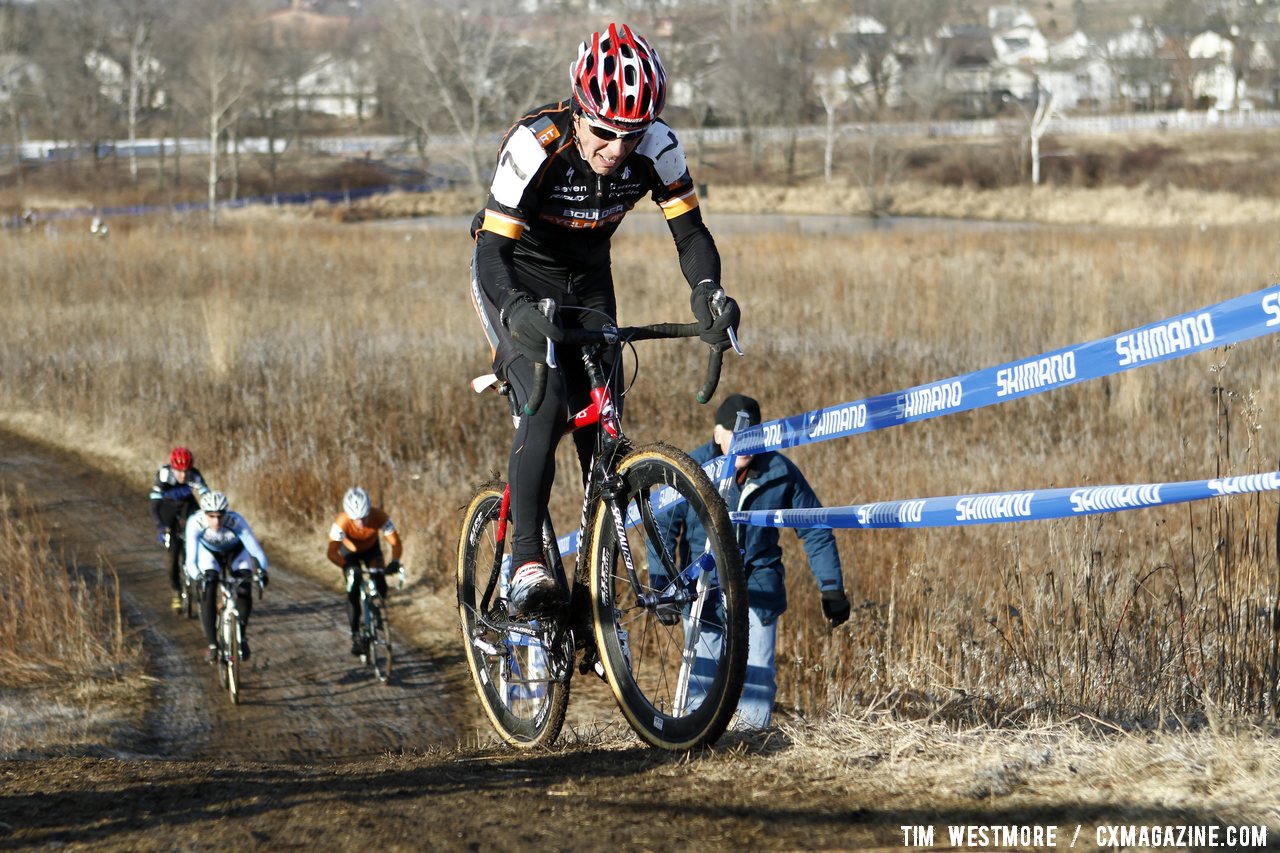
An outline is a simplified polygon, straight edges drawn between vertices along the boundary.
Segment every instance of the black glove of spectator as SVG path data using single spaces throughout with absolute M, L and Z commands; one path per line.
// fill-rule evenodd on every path
M 737 330 L 740 324 L 740 310 L 735 300 L 726 296 L 721 313 L 717 317 L 711 305 L 712 296 L 717 290 L 721 290 L 720 286 L 711 280 L 704 280 L 694 287 L 691 294 L 691 307 L 701 331 L 699 336 L 702 341 L 721 351 L 728 349 L 731 345 L 728 335 L 728 329 L 732 327 Z
M 553 321 L 544 316 L 533 301 L 523 294 L 513 294 L 502 306 L 501 317 L 510 332 L 517 349 L 534 363 L 546 363 L 546 342 L 548 338 L 558 343 L 564 339 L 563 330 Z
M 850 615 L 851 607 L 844 590 L 826 590 L 821 593 L 821 602 L 824 615 L 830 627 L 834 628 L 846 622 Z
M 387 566 L 385 572 L 391 574 L 398 573 L 401 569 L 401 564 L 399 560 L 392 560 Z

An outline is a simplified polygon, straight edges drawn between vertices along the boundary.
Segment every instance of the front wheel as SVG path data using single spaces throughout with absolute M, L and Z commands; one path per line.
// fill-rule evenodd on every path
M 502 565 L 506 542 L 498 538 L 498 522 L 503 499 L 503 489 L 490 485 L 479 488 L 465 511 L 458 552 L 457 595 L 464 649 L 477 693 L 487 716 L 503 741 L 516 748 L 525 749 L 547 745 L 555 741 L 563 725 L 569 697 L 568 673 L 558 677 L 552 672 L 551 657 L 536 623 L 512 621 L 508 615 Z
M 226 627 L 224 634 L 227 643 L 226 654 L 227 685 L 233 705 L 239 703 L 240 694 L 239 687 L 241 672 L 241 629 L 238 618 L 232 615 L 225 620 Z
M 631 452 L 618 464 L 616 491 L 597 500 L 591 514 L 584 551 L 589 559 L 594 625 L 600 655 L 618 705 L 636 732 L 651 745 L 668 750 L 686 750 L 712 743 L 724 732 L 738 705 L 745 675 L 748 638 L 747 597 L 738 544 L 725 505 L 696 461 L 672 446 L 655 444 Z M 675 547 L 695 521 L 706 534 L 707 550 L 680 562 Z
M 368 659 L 379 681 L 383 683 L 388 682 L 391 673 L 392 647 L 385 601 L 380 599 L 370 599 L 370 606 L 367 611 L 367 615 L 373 618 L 373 623 L 366 626 L 368 649 Z

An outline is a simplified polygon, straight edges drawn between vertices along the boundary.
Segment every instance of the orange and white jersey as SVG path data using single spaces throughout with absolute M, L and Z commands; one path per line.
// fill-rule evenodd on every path
M 399 537 L 394 524 L 386 513 L 379 508 L 372 507 L 368 516 L 358 525 L 344 512 L 339 513 L 330 529 L 329 538 L 332 542 L 339 543 L 351 551 L 356 552 L 367 550 L 377 543 L 379 535 L 386 535 L 393 545 L 398 544 Z

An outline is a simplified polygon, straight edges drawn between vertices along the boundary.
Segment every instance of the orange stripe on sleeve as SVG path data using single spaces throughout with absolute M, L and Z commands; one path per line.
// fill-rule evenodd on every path
M 695 191 L 691 189 L 686 193 L 663 202 L 660 206 L 666 219 L 671 220 L 700 206 Z
M 517 241 L 525 229 L 526 223 L 522 220 L 502 214 L 490 209 L 486 209 L 482 229 Z

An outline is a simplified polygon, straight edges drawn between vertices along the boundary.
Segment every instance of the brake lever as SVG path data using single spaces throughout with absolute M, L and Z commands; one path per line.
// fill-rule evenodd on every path
M 554 317 L 556 306 L 555 300 L 549 298 L 544 298 L 537 303 L 539 309 L 548 320 L 554 321 Z M 555 349 L 554 342 L 548 337 L 546 344 L 546 363 L 549 368 L 557 368 Z
M 727 296 L 722 289 L 717 289 L 712 295 L 709 301 L 710 307 L 714 316 L 719 317 L 723 312 L 727 304 Z M 728 337 L 732 348 L 738 356 L 744 356 L 745 354 L 739 343 L 734 327 L 730 326 L 727 330 Z

